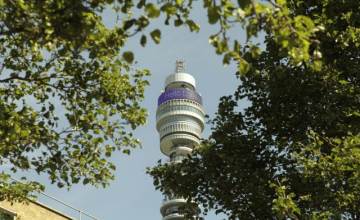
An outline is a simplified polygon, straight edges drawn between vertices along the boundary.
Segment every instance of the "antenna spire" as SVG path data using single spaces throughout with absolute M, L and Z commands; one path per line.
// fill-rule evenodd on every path
M 185 72 L 185 61 L 183 60 L 176 60 L 176 65 L 175 72 L 178 73 Z

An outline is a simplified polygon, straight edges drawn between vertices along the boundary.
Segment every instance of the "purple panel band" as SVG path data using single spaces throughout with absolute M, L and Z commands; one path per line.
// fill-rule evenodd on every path
M 192 100 L 200 104 L 202 104 L 202 99 L 200 95 L 196 92 L 192 90 L 184 88 L 171 88 L 173 89 L 168 89 L 159 96 L 158 101 L 158 106 L 165 102 L 169 100 L 178 99 L 187 99 Z

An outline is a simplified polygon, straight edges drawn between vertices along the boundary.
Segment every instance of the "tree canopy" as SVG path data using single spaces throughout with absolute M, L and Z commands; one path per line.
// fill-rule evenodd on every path
M 132 130 L 146 122 L 146 110 L 139 104 L 144 97 L 144 89 L 148 83 L 146 78 L 150 70 L 134 68 L 135 54 L 130 50 L 124 49 L 127 39 L 135 35 L 141 35 L 139 43 L 144 47 L 150 37 L 157 45 L 161 38 L 161 29 L 148 30 L 148 34 L 143 34 L 151 21 L 162 16 L 166 25 L 173 21 L 175 26 L 187 25 L 190 31 L 199 31 L 199 26 L 189 18 L 192 2 L 176 1 L 167 1 L 156 3 L 144 0 L 139 1 L 125 0 L 77 0 L 73 1 L 61 0 L 0 0 L 0 165 L 8 167 L 0 175 L 0 199 L 14 200 L 27 198 L 30 192 L 44 189 L 39 182 L 31 182 L 17 183 L 11 180 L 9 173 L 20 171 L 34 171 L 39 174 L 47 174 L 52 182 L 61 187 L 79 183 L 106 186 L 114 176 L 115 166 L 109 159 L 114 151 L 121 151 L 128 155 L 131 148 L 139 146 L 139 142 L 132 134 Z M 102 18 L 105 9 L 111 10 L 118 16 L 113 27 L 106 26 Z
M 230 1 L 208 1 L 203 1 L 205 6 L 209 3 L 208 13 L 216 14 L 209 23 L 220 23 L 222 34 L 211 38 L 217 52 L 224 55 L 224 63 L 235 59 L 239 65 L 238 72 L 239 86 L 233 95 L 223 97 L 220 101 L 219 108 L 215 118 L 211 120 L 212 134 L 188 159 L 176 164 L 160 164 L 148 172 L 153 176 L 156 187 L 167 193 L 175 194 L 196 202 L 203 207 L 205 214 L 212 209 L 219 213 L 225 213 L 232 219 L 358 219 L 360 215 L 360 85 L 359 62 L 360 2 L 348 0 L 340 1 L 308 1 L 304 0 L 292 1 L 279 0 L 274 2 L 239 1 L 235 3 Z M 234 23 L 243 25 L 249 38 L 262 31 L 265 35 L 264 48 L 252 44 L 249 40 L 246 45 L 241 45 L 226 36 L 227 30 L 234 27 Z M 250 106 L 242 108 L 244 101 L 250 102 Z M 234 15 L 238 16 L 238 20 L 228 18 Z M 233 48 L 227 46 L 232 42 Z
M 120 23 L 114 27 L 106 27 L 101 18 L 101 12 L 113 1 L 51 1 L 21 0 L 13 1 L 1 0 L 0 5 L 0 159 L 0 165 L 9 167 L 8 172 L 0 173 L 0 199 L 24 199 L 31 191 L 44 189 L 37 182 L 15 183 L 9 178 L 9 172 L 24 171 L 34 171 L 39 174 L 47 174 L 52 182 L 60 187 L 67 186 L 80 182 L 84 184 L 101 185 L 105 186 L 113 178 L 114 164 L 107 160 L 113 152 L 118 150 L 128 154 L 130 148 L 138 146 L 140 142 L 132 135 L 131 131 L 146 121 L 146 110 L 139 105 L 143 97 L 149 71 L 132 68 L 133 54 L 122 49 L 129 35 L 126 29 L 126 24 Z
M 204 211 L 211 209 L 228 214 L 230 219 L 285 219 L 359 217 L 360 174 L 359 129 L 359 39 L 360 3 L 352 0 L 318 0 L 279 0 L 275 1 L 231 0 L 212 1 L 174 0 L 155 2 L 143 0 L 80 0 L 74 1 L 0 0 L 0 139 L 0 165 L 9 165 L 11 171 L 32 171 L 48 175 L 52 182 L 61 187 L 79 183 L 106 186 L 113 177 L 114 165 L 108 159 L 115 150 L 129 153 L 129 148 L 140 145 L 130 131 L 145 122 L 146 112 L 140 105 L 149 71 L 134 68 L 135 53 L 123 50 L 129 37 L 140 35 L 140 45 L 145 46 L 150 38 L 157 44 L 161 39 L 161 28 L 148 30 L 149 34 L 144 34 L 154 19 L 164 19 L 164 25 L 187 26 L 190 31 L 198 31 L 200 27 L 190 14 L 195 4 L 201 4 L 210 24 L 219 30 L 208 38 L 218 54 L 222 55 L 224 64 L 235 62 L 238 66 L 239 87 L 234 95 L 221 98 L 216 118 L 212 120 L 213 132 L 192 157 L 177 165 L 160 165 L 150 171 L 158 188 L 194 200 L 204 207 Z M 0 199 L 23 199 L 32 191 L 44 189 L 38 183 L 17 184 L 11 181 L 9 173 L 0 173 Z M 107 27 L 102 20 L 101 13 L 111 7 L 119 17 L 114 27 Z M 236 36 L 228 34 L 230 30 L 245 30 L 248 39 L 243 45 Z M 259 34 L 265 34 L 264 45 L 252 43 Z M 242 100 L 248 100 L 252 105 L 240 110 Z

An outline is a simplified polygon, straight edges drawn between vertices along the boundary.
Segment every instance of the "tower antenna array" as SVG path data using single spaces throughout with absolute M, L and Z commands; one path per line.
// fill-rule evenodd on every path
M 177 60 L 176 62 L 176 66 L 175 71 L 177 73 L 185 72 L 185 61 L 180 59 L 181 60 Z

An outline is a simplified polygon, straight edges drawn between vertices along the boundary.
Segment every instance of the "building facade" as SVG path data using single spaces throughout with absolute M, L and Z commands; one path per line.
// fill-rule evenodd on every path
M 18 203 L 16 202 L 12 204 L 6 201 L 0 201 L 0 220 L 72 220 L 72 218 L 65 215 L 38 202 L 32 201 L 25 203 Z
M 184 71 L 184 63 L 181 61 L 176 61 L 176 72 L 168 76 L 165 82 L 165 89 L 159 97 L 158 100 L 158 106 L 156 114 L 156 127 L 160 137 L 160 148 L 162 153 L 170 158 L 170 163 L 180 162 L 190 154 L 194 148 L 200 144 L 201 134 L 204 128 L 204 121 L 205 113 L 202 104 L 202 99 L 200 95 L 196 90 L 196 83 L 194 77 Z M 181 220 L 185 219 L 183 214 L 181 208 L 186 203 L 185 199 L 176 197 L 169 195 L 165 195 L 165 198 L 160 210 L 164 220 Z

